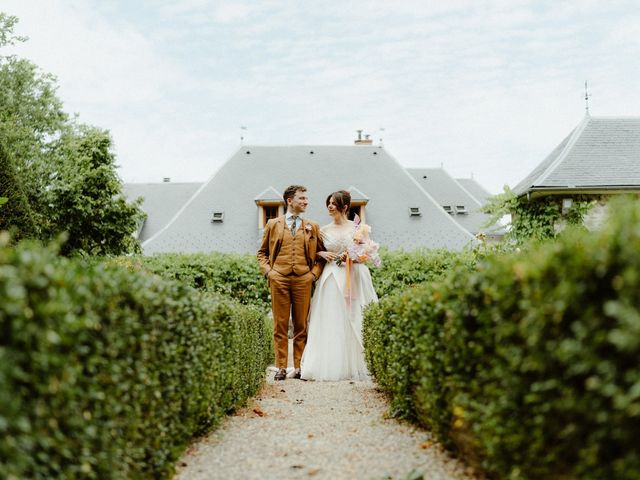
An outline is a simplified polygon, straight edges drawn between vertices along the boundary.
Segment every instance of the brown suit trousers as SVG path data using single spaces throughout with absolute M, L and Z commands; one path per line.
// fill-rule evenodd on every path
M 312 272 L 300 276 L 292 274 L 284 276 L 273 270 L 269 273 L 269 283 L 272 300 L 272 307 L 274 322 L 274 338 L 276 361 L 276 368 L 286 368 L 288 361 L 288 328 L 290 315 L 293 322 L 294 337 L 293 342 L 293 354 L 294 368 L 300 368 L 300 363 L 307 339 L 307 325 L 313 280 Z

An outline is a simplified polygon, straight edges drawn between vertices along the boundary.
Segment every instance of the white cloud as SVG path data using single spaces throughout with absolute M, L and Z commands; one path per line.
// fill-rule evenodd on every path
M 69 110 L 81 112 L 81 119 L 112 130 L 125 180 L 158 180 L 165 176 L 186 180 L 203 180 L 238 146 L 239 125 L 247 125 L 250 143 L 351 143 L 358 127 L 379 138 L 383 126 L 386 147 L 404 164 L 414 166 L 444 165 L 455 176 L 467 176 L 471 171 L 488 189 L 498 192 L 504 183 L 516 184 L 580 121 L 583 112 L 582 85 L 587 78 L 592 86 L 592 111 L 603 114 L 640 114 L 637 89 L 640 17 L 629 0 L 566 2 L 523 0 L 462 0 L 446 2 L 402 1 L 337 2 L 174 0 L 108 3 L 71 0 L 5 0 L 2 9 L 21 17 L 20 32 L 33 37 L 20 51 L 60 78 L 60 92 Z

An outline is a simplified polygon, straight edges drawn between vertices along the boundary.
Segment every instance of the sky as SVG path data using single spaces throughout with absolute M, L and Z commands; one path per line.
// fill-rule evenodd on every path
M 585 116 L 584 82 L 588 80 L 590 113 L 594 116 L 640 116 L 640 10 L 635 0 L 474 0 L 420 1 L 180 0 L 0 0 L 0 11 L 19 17 L 16 33 L 30 37 L 28 41 L 3 52 L 26 57 L 57 78 L 66 112 L 79 114 L 79 120 L 111 131 L 120 175 L 124 182 L 205 181 L 241 146 L 241 135 L 246 145 L 351 145 L 360 128 L 406 167 L 442 167 L 454 177 L 474 178 L 493 194 L 502 191 L 503 185 L 516 186 Z

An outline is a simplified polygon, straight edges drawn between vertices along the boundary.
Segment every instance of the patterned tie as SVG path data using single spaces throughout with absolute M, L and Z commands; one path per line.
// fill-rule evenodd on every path
M 297 220 L 299 217 L 295 215 L 294 215 L 290 218 L 292 218 L 291 231 L 292 236 L 295 236 L 297 228 Z

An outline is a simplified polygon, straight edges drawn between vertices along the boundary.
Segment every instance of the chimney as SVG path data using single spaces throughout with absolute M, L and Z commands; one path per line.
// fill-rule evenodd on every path
M 358 138 L 354 141 L 355 145 L 372 145 L 372 140 L 370 139 L 370 135 L 366 134 L 364 139 L 362 138 L 362 134 L 363 130 L 357 130 L 358 136 Z

